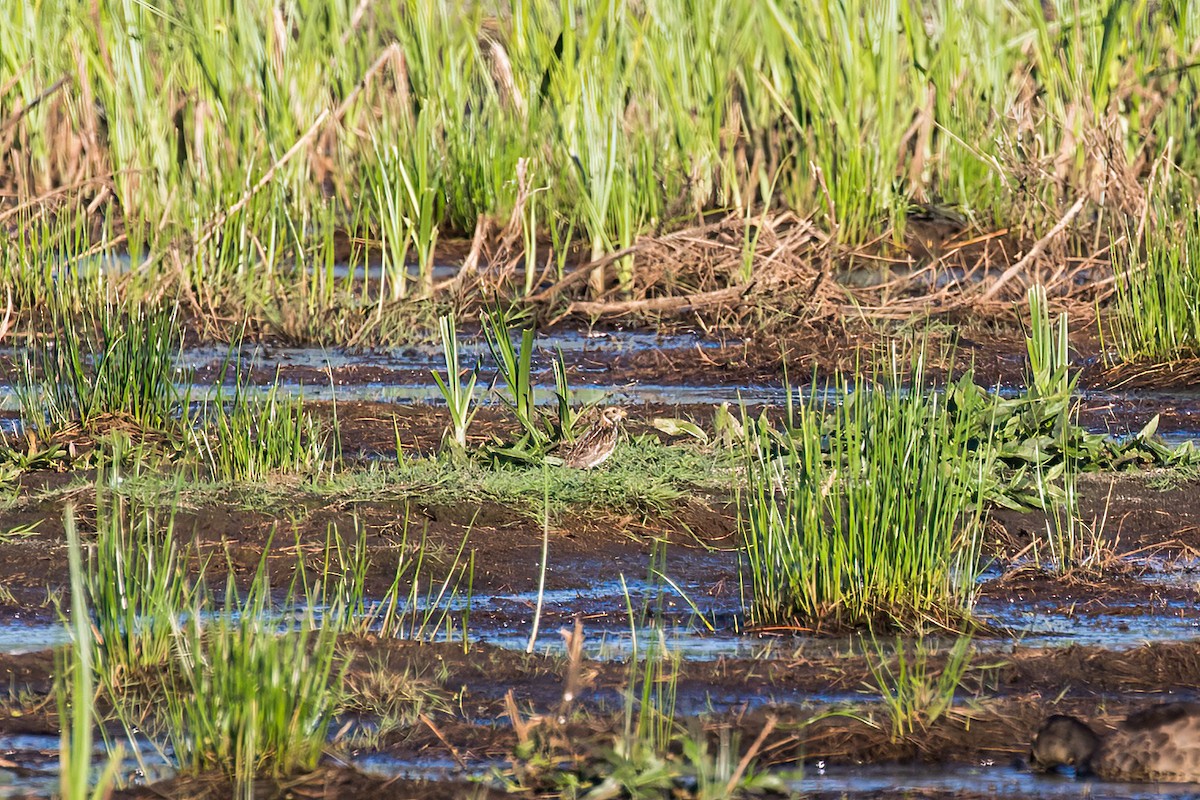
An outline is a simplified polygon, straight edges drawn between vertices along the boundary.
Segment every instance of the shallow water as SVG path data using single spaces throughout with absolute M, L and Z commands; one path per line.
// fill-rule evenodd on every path
M 887 794 L 901 798 L 907 794 L 984 795 L 997 798 L 1064 798 L 1087 797 L 1096 800 L 1149 800 L 1153 798 L 1200 798 L 1200 784 L 1134 784 L 1079 780 L 1068 774 L 1038 774 L 1016 765 L 908 764 L 863 765 L 826 765 L 812 763 L 799 773 L 780 773 L 788 788 L 805 796 L 838 797 Z M 57 791 L 57 736 L 0 736 L 0 756 L 16 763 L 22 774 L 0 768 L 0 798 L 49 798 Z M 472 761 L 464 773 L 450 758 L 397 758 L 384 753 L 370 753 L 346 758 L 346 762 L 365 773 L 379 777 L 410 780 L 483 779 L 494 769 L 504 769 L 506 761 Z M 170 776 L 172 770 L 151 748 L 145 748 L 142 756 L 153 780 Z M 142 784 L 147 778 L 135 758 L 126 757 L 121 770 L 126 781 Z M 98 771 L 106 757 L 101 743 L 95 749 L 95 767 Z
M 752 405 L 783 402 L 787 396 L 781 388 L 747 385 L 715 386 L 649 384 L 643 383 L 599 383 L 572 385 L 571 391 L 578 404 L 606 403 L 630 406 L 653 404 L 670 405 L 704 405 L 715 406 L 725 402 L 735 405 L 742 402 Z M 445 405 L 437 386 L 431 382 L 407 383 L 379 383 L 345 384 L 332 387 L 326 384 L 299 385 L 283 384 L 278 389 L 280 397 L 300 397 L 313 402 L 363 402 L 434 405 Z M 546 407 L 557 404 L 553 383 L 533 383 L 537 405 Z M 181 391 L 188 392 L 194 402 L 216 398 L 217 391 L 210 385 L 180 386 Z M 476 388 L 476 404 L 486 406 L 500 405 L 502 401 L 498 393 Z M 265 385 L 243 387 L 243 394 L 250 399 L 265 398 L 273 387 Z M 0 403 L 0 410 L 19 410 L 4 403 Z M 231 394 L 227 387 L 223 393 L 227 400 Z
M 936 792 L 949 794 L 980 794 L 998 798 L 1067 798 L 1088 797 L 1097 800 L 1139 800 L 1164 797 L 1187 798 L 1200 797 L 1200 784 L 1132 784 L 1079 780 L 1067 775 L 1044 775 L 1005 765 L 916 765 L 843 766 L 811 767 L 789 785 L 794 790 L 810 794 L 855 796 L 861 794 L 888 792 L 900 797 L 909 792 Z
M 37 652 L 65 644 L 71 641 L 71 636 L 65 626 L 58 622 L 11 620 L 0 621 L 0 653 L 17 654 Z
M 787 787 L 805 796 L 855 797 L 861 795 L 886 793 L 901 798 L 907 793 L 973 794 L 999 798 L 1074 798 L 1084 796 L 1098 800 L 1147 800 L 1151 798 L 1200 798 L 1200 784 L 1146 784 L 1112 783 L 1078 779 L 1068 774 L 1037 774 L 1021 766 L 988 764 L 975 765 L 951 764 L 932 766 L 923 764 L 849 765 L 822 766 L 818 764 L 808 766 L 798 774 L 780 773 Z M 354 765 L 365 772 L 385 778 L 432 779 L 469 776 L 482 778 L 492 768 L 504 768 L 504 762 L 472 763 L 465 774 L 450 760 L 433 759 L 416 761 L 391 757 L 386 754 L 372 754 L 353 761 Z
M 245 368 L 255 368 L 258 383 L 242 387 L 247 397 L 263 396 L 271 390 L 276 370 L 281 370 L 281 394 L 322 402 L 345 401 L 440 405 L 444 402 L 430 372 L 445 370 L 440 344 L 428 343 L 400 347 L 363 350 L 277 347 L 249 343 L 233 350 L 223 346 L 204 346 L 185 349 L 176 362 L 181 378 L 198 369 L 215 375 L 231 355 Z M 535 387 L 541 404 L 556 403 L 551 365 L 560 351 L 572 372 L 572 388 L 579 403 L 607 402 L 628 405 L 656 405 L 782 404 L 787 394 L 779 383 L 738 383 L 725 380 L 722 370 L 715 368 L 698 380 L 691 374 L 688 382 L 620 381 L 615 359 L 628 354 L 662 351 L 686 362 L 695 351 L 738 344 L 734 341 L 720 342 L 694 334 L 661 335 L 637 331 L 588 331 L 566 330 L 536 336 L 534 355 Z M 1160 411 L 1171 414 L 1162 437 L 1171 444 L 1200 439 L 1200 390 L 1172 389 L 1123 391 L 1087 390 L 1078 393 L 1092 431 L 1124 436 L 1137 432 L 1118 423 L 1129 416 L 1144 419 Z M 484 338 L 477 333 L 460 337 L 460 358 L 465 368 L 480 364 L 480 378 L 476 390 L 477 402 L 484 405 L 500 403 L 498 394 L 487 390 L 497 372 Z M 210 383 L 178 384 L 196 404 L 216 399 L 218 389 Z M 14 387 L 0 383 L 0 412 L 19 411 Z M 333 383 L 312 371 L 352 371 L 338 375 Z M 1000 387 L 1000 395 L 1011 396 L 1020 390 L 1014 387 Z M 236 380 L 232 369 L 225 377 L 227 388 Z M 353 377 L 353 369 L 363 369 L 363 381 Z
M 69 262 L 73 277 L 78 278 L 108 273 L 118 275 L 130 272 L 135 267 L 128 252 L 114 252 L 110 251 L 86 258 L 71 258 Z M 384 274 L 382 262 L 377 257 L 365 264 L 335 263 L 327 268 L 323 265 L 306 267 L 306 274 L 326 274 L 339 282 L 378 282 Z M 459 263 L 433 263 L 430 273 L 435 282 L 440 282 L 456 276 L 463 269 Z M 417 263 L 406 263 L 407 280 L 414 285 L 421 275 Z M 514 274 L 523 277 L 523 269 L 518 268 Z M 56 270 L 55 277 L 59 274 Z
M 1002 625 L 1014 631 L 1014 641 L 1029 647 L 1042 646 L 1093 645 L 1112 650 L 1130 649 L 1151 641 L 1176 642 L 1200 639 L 1200 619 L 1195 614 L 1195 604 L 1182 602 L 1172 602 L 1163 610 L 1150 613 L 1103 613 L 1071 615 L 1049 608 L 1050 604 L 1030 603 L 1007 609 L 995 609 L 990 615 L 985 607 L 980 614 L 995 624 Z M 990 640 L 977 640 L 978 647 L 985 648 Z
M 434 757 L 423 758 L 418 761 L 397 758 L 384 753 L 370 753 L 352 758 L 350 762 L 354 767 L 367 774 L 383 778 L 395 778 L 407 780 L 442 780 L 467 777 L 480 778 L 487 775 L 492 768 L 502 769 L 510 762 L 498 761 L 484 761 L 472 762 L 468 771 L 464 772 L 453 760 Z
M 585 656 L 599 660 L 618 660 L 659 647 L 690 660 L 791 657 L 799 648 L 812 655 L 835 655 L 862 651 L 862 637 L 745 632 L 741 606 L 736 591 L 717 597 L 707 595 L 708 585 L 700 579 L 674 579 L 678 589 L 642 579 L 600 581 L 591 586 L 547 591 L 543 598 L 543 614 L 533 652 L 556 655 L 566 653 L 560 629 L 571 628 L 576 614 L 585 615 Z M 1001 651 L 1017 645 L 1028 647 L 1093 645 L 1115 650 L 1137 647 L 1149 641 L 1188 641 L 1200 639 L 1200 619 L 1190 601 L 1167 601 L 1151 611 L 1114 606 L 1107 613 L 1062 611 L 1060 601 L 1029 600 L 1018 603 L 985 598 L 975 608 L 979 618 L 1008 633 L 974 638 L 979 651 Z M 538 595 L 533 591 L 516 593 L 479 593 L 470 598 L 468 640 L 514 650 L 527 649 Z M 34 652 L 67 643 L 70 638 L 64 626 L 51 618 L 0 621 L 0 653 Z M 1165 562 L 1154 562 L 1158 568 L 1147 581 L 1155 585 L 1195 580 L 1193 572 L 1168 570 Z M 450 610 L 456 622 L 456 638 L 461 635 L 458 625 L 469 604 L 461 595 L 440 602 L 437 608 Z M 281 625 L 299 619 L 300 609 L 280 610 Z M 417 611 L 426 610 L 426 601 L 418 600 Z M 318 622 L 323 609 L 314 609 Z
M 57 794 L 59 777 L 59 736 L 17 734 L 13 735 L 0 735 L 0 759 L 13 766 L 0 768 L 0 798 L 48 798 Z M 120 769 L 122 780 L 133 785 L 141 785 L 169 777 L 175 773 L 173 767 L 148 741 L 139 740 L 137 754 L 130 751 L 128 741 L 122 738 L 121 745 L 125 754 Z M 109 754 L 103 741 L 93 743 L 92 768 L 93 780 L 97 779 L 108 762 Z
M 406 368 L 445 368 L 440 342 L 425 342 L 390 348 L 355 349 L 308 347 L 291 347 L 247 343 L 235 351 L 245 365 L 262 366 L 301 366 L 323 369 L 329 366 L 376 366 Z M 565 356 L 574 354 L 607 355 L 626 354 L 641 351 L 711 349 L 719 348 L 723 343 L 694 334 L 663 334 L 637 330 L 589 331 L 570 329 L 552 332 L 538 332 L 534 339 L 534 360 L 550 359 L 560 350 Z M 177 363 L 182 369 L 218 365 L 225 361 L 230 352 L 227 346 L 204 346 L 185 349 Z M 459 333 L 459 357 L 464 365 L 473 365 L 477 359 L 494 368 L 486 339 L 480 334 Z M 737 344 L 740 340 L 729 339 L 725 344 Z

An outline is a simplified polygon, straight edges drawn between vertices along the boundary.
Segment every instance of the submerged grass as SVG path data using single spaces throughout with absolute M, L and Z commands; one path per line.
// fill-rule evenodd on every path
M 176 606 L 151 608 L 146 597 L 130 594 L 129 605 L 146 615 L 132 621 L 128 637 L 143 640 L 143 652 L 163 637 L 147 635 L 165 628 L 170 639 L 166 661 L 139 683 L 121 686 L 105 676 L 105 688 L 136 752 L 147 737 L 163 758 L 182 773 L 218 772 L 229 778 L 239 796 L 252 796 L 250 789 L 256 776 L 278 777 L 313 769 L 328 739 L 330 721 L 341 701 L 340 680 L 348 661 L 339 655 L 337 645 L 347 620 L 335 604 L 321 612 L 324 597 L 316 587 L 292 585 L 278 605 L 273 600 L 265 553 L 246 590 L 240 591 L 232 567 L 217 600 L 201 574 Z M 334 602 L 353 601 L 354 590 L 330 589 Z M 154 588 L 134 587 L 149 594 Z
M 955 696 L 971 664 L 974 652 L 971 636 L 960 636 L 944 655 L 940 668 L 935 669 L 932 663 L 937 651 L 921 637 L 911 644 L 900 637 L 894 638 L 894 647 L 885 647 L 873 635 L 869 649 L 875 656 L 866 658 L 871 677 L 868 687 L 879 692 L 890 719 L 893 742 L 924 731 L 952 710 Z
M 406 515 L 392 582 L 381 598 L 369 607 L 363 605 L 344 621 L 347 630 L 362 635 L 376 635 L 419 642 L 461 640 L 465 649 L 468 645 L 475 565 L 475 548 L 467 549 L 471 536 L 470 525 L 441 574 L 431 573 L 429 549 L 424 533 L 412 548 L 409 543 L 409 521 Z M 341 575 L 357 575 L 360 580 L 365 573 L 367 553 L 362 535 L 351 551 L 353 568 L 345 569 L 346 560 L 339 554 L 343 565 Z M 355 609 L 354 603 L 339 604 L 339 608 Z

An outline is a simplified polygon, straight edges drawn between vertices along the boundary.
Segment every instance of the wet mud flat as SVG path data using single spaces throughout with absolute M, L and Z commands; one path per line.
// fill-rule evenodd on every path
M 871 674 L 861 654 L 815 654 L 800 649 L 772 657 L 682 661 L 677 669 L 681 713 L 695 712 L 695 729 L 713 737 L 758 734 L 770 719 L 775 728 L 764 749 L 764 761 L 806 796 L 866 796 L 901 787 L 933 796 L 1023 796 L 1029 792 L 1066 796 L 1085 789 L 1071 778 L 1034 775 L 1024 765 L 1029 736 L 1047 711 L 1079 714 L 1105 725 L 1155 698 L 1196 698 L 1200 647 L 1194 643 L 1144 645 L 1121 652 L 1098 647 L 1013 648 L 1001 658 L 989 653 L 963 682 L 960 701 L 950 715 L 914 736 L 894 738 L 868 685 Z M 452 796 L 469 788 L 489 797 L 487 788 L 459 782 L 466 778 L 485 779 L 509 772 L 519 740 L 510 723 L 514 699 L 520 724 L 538 726 L 544 734 L 575 743 L 558 756 L 587 758 L 593 748 L 608 746 L 619 735 L 621 695 L 630 679 L 626 666 L 612 661 L 585 661 L 583 689 L 565 717 L 561 705 L 570 667 L 562 657 L 525 654 L 494 646 L 381 641 L 368 638 L 345 643 L 356 654 L 346 678 L 352 682 L 383 667 L 395 675 L 421 675 L 426 691 L 454 698 L 455 712 L 431 713 L 429 723 L 390 736 L 367 751 L 340 748 L 337 760 L 420 797 Z M 39 796 L 55 770 L 56 719 L 35 711 L 21 716 L 0 716 L 0 744 L 8 771 L 27 793 L 8 796 Z M 207 782 L 187 778 L 118 796 L 219 796 L 221 783 L 213 777 Z M 0 671 L 29 678 L 31 689 L 49 680 L 47 659 L 41 653 L 0 658 Z M 1146 786 L 1089 785 L 1092 795 L 1103 797 L 1142 797 L 1153 793 Z M 297 780 L 296 785 L 368 786 L 369 781 L 327 777 Z M 342 731 L 367 720 L 338 719 Z M 433 780 L 433 785 L 418 791 L 412 785 Z
M 344 458 L 352 470 L 379 473 L 371 482 L 318 488 L 302 480 L 181 490 L 176 530 L 220 566 L 207 577 L 250 579 L 266 551 L 271 584 L 281 590 L 297 575 L 296 544 L 361 534 L 371 557 L 365 576 L 366 594 L 379 599 L 393 579 L 397 554 L 423 547 L 432 576 L 446 572 L 464 548 L 475 557 L 471 596 L 452 598 L 452 633 L 424 643 L 368 634 L 342 642 L 348 681 L 414 687 L 429 702 L 426 718 L 376 736 L 381 719 L 369 710 L 344 711 L 332 731 L 331 755 L 318 773 L 260 786 L 261 796 L 489 797 L 522 768 L 513 755 L 532 734 L 563 768 L 586 764 L 620 736 L 629 689 L 639 678 L 629 656 L 654 652 L 668 661 L 677 717 L 714 747 L 725 740 L 741 754 L 770 726 L 757 754 L 761 768 L 778 773 L 784 791 L 818 797 L 1075 796 L 1144 797 L 1148 787 L 1081 783 L 1065 776 L 1033 776 L 1024 763 L 1031 734 L 1047 713 L 1071 713 L 1109 725 L 1148 702 L 1200 697 L 1200 496 L 1193 476 L 1167 472 L 1084 475 L 1080 480 L 1082 518 L 1101 518 L 1112 558 L 1096 572 L 1065 579 L 1044 574 L 1028 558 L 1029 543 L 1048 521 L 1039 513 L 998 511 L 984 546 L 992 565 L 980 581 L 971 663 L 948 712 L 919 730 L 895 734 L 877 673 L 912 640 L 796 628 L 755 629 L 744 615 L 745 577 L 739 559 L 736 499 L 725 488 L 679 485 L 662 498 L 562 503 L 549 516 L 549 551 L 540 632 L 526 655 L 537 598 L 544 519 L 540 507 L 483 493 L 455 498 L 438 494 L 437 481 L 390 480 L 397 458 L 417 459 L 439 450 L 447 420 L 444 407 L 376 391 L 404 379 L 429 391 L 428 358 L 364 377 L 353 359 L 333 368 L 334 378 L 337 403 L 314 396 L 308 408 L 337 424 Z M 27 473 L 0 515 L 0 544 L 6 591 L 0 602 L 0 684 L 10 688 L 0 707 L 0 797 L 47 796 L 52 792 L 58 727 L 53 700 L 54 651 L 68 640 L 49 596 L 67 584 L 61 507 L 75 502 L 85 536 L 95 529 L 94 473 L 67 469 Z M 683 449 L 703 446 L 661 433 L 652 420 L 677 417 L 711 429 L 715 402 L 746 400 L 751 410 L 779 400 L 766 376 L 710 370 L 707 383 L 650 383 L 628 379 L 620 396 L 608 368 L 580 378 L 600 402 L 632 403 L 627 435 L 616 458 L 633 458 L 645 436 Z M 1200 406 L 1185 391 L 1125 393 L 1092 390 L 1081 399 L 1081 422 L 1094 430 L 1130 431 L 1159 414 L 1161 431 L 1185 440 Z M 223 797 L 230 791 L 219 776 L 170 778 L 169 772 L 142 775 L 131 761 L 123 797 Z M 513 423 L 501 407 L 485 404 L 471 429 L 472 446 L 512 437 Z M 930 672 L 944 668 L 957 639 L 931 626 L 923 638 Z M 303 388 L 306 397 L 325 368 L 294 374 L 274 363 L 257 377 Z M 584 636 L 580 660 L 569 658 L 567 636 L 578 622 Z M 664 364 L 684 361 L 689 348 L 670 346 Z M 151 484 L 130 490 L 161 498 Z M 316 548 L 304 568 L 319 570 Z
M 317 775 L 262 796 L 335 797 L 366 790 L 387 797 L 493 797 L 491 779 L 509 772 L 519 743 L 511 718 L 514 705 L 523 723 L 547 720 L 582 760 L 620 735 L 624 695 L 631 683 L 629 606 L 635 607 L 644 649 L 661 636 L 678 660 L 673 673 L 678 713 L 707 736 L 752 741 L 771 719 L 776 728 L 764 746 L 763 764 L 785 776 L 788 787 L 807 796 L 884 796 L 901 789 L 919 797 L 1070 795 L 1084 788 L 1062 776 L 1033 776 L 1023 764 L 1030 735 L 1047 713 L 1073 713 L 1108 724 L 1151 701 L 1200 697 L 1200 637 L 1195 566 L 1186 532 L 1199 507 L 1188 504 L 1189 490 L 1149 490 L 1139 478 L 1125 478 L 1109 513 L 1124 514 L 1122 564 L 1105 580 L 1065 583 L 1003 560 L 1005 551 L 997 539 L 997 564 L 982 587 L 978 615 L 991 624 L 974 638 L 975 655 L 952 712 L 917 734 L 893 737 L 870 668 L 887 654 L 860 636 L 749 630 L 741 617 L 736 556 L 728 545 L 736 524 L 727 508 L 694 513 L 686 532 L 644 515 L 637 522 L 588 514 L 591 533 L 581 533 L 570 517 L 555 521 L 542 630 L 531 655 L 525 655 L 534 606 L 538 528 L 528 517 L 495 507 L 469 524 L 478 568 L 466 644 L 420 643 L 370 637 L 345 642 L 351 683 L 369 674 L 420 682 L 421 691 L 446 700 L 427 725 L 419 723 L 340 757 L 353 771 L 331 765 Z M 10 687 L 8 708 L 0 711 L 4 758 L 22 796 L 47 796 L 58 724 L 45 697 L 52 691 L 53 653 L 38 644 L 38 631 L 63 636 L 50 609 L 6 608 L 3 628 L 28 651 L 0 657 L 0 680 Z M 229 506 L 194 510 L 197 534 L 246 549 L 245 568 L 250 570 L 274 516 Z M 426 519 L 428 542 L 449 548 L 469 523 L 450 508 L 415 509 L 411 500 L 355 512 L 370 528 L 406 512 Z M 61 533 L 50 527 L 20 544 L 41 584 L 61 581 Z M 217 777 L 180 779 L 117 796 L 219 797 L 228 788 Z M 579 619 L 586 637 L 582 667 L 571 667 L 561 634 Z M 1087 788 L 1096 797 L 1149 797 L 1146 787 L 1100 784 Z M 673 586 L 646 577 L 647 566 L 663 538 L 670 542 L 661 563 Z M 1008 524 L 1016 553 L 1023 526 L 1037 525 L 1036 515 L 1015 515 Z M 955 639 L 948 634 L 931 655 L 930 670 L 939 669 Z M 573 668 L 583 673 L 568 713 L 561 708 Z M 347 715 L 337 725 L 350 731 L 374 724 L 370 715 Z M 1098 503 L 1110 490 L 1098 479 L 1087 490 Z M 316 538 L 327 528 L 328 510 L 307 531 Z M 289 577 L 281 547 L 279 583 Z M 1171 514 L 1137 512 L 1150 504 Z

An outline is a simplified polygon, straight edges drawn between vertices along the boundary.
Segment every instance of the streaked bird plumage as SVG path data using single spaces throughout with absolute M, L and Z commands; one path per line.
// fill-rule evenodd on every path
M 563 464 L 568 467 L 578 469 L 590 469 L 600 465 L 610 457 L 616 446 L 620 435 L 620 423 L 626 416 L 625 410 L 618 407 L 608 407 L 601 412 L 596 422 L 568 447 L 562 456 Z

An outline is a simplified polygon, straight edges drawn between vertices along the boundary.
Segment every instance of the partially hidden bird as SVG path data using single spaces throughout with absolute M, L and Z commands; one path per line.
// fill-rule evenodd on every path
M 1030 761 L 1034 769 L 1049 770 L 1061 765 L 1074 767 L 1077 775 L 1092 775 L 1109 781 L 1200 782 L 1200 702 L 1172 702 L 1149 707 L 1130 715 L 1110 733 L 1102 736 L 1076 717 L 1055 714 L 1045 721 L 1033 739 Z
M 601 464 L 611 456 L 617 444 L 620 433 L 620 423 L 626 416 L 626 411 L 618 407 L 607 407 L 600 414 L 596 422 L 568 447 L 561 456 L 564 466 L 577 469 L 591 469 Z

